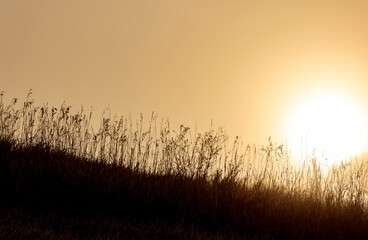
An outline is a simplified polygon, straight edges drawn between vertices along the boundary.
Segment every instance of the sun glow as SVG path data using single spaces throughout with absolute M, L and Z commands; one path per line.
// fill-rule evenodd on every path
M 292 151 L 300 151 L 304 146 L 304 153 L 310 156 L 315 155 L 317 159 L 322 158 L 326 159 L 325 164 L 330 165 L 341 162 L 351 156 L 360 154 L 364 149 L 367 139 L 366 135 L 367 131 L 366 120 L 362 110 L 356 102 L 344 95 L 339 93 L 324 93 L 311 96 L 297 106 L 291 116 L 291 120 L 288 127 L 289 131 L 288 136 L 288 141 Z

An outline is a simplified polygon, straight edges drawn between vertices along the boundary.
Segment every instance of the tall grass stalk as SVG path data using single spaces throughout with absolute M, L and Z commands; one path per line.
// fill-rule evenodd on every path
M 183 125 L 176 129 L 172 129 L 169 121 L 152 114 L 144 127 L 143 114 L 135 122 L 129 118 L 112 116 L 109 109 L 102 114 L 100 127 L 96 130 L 92 127 L 92 113 L 81 109 L 73 114 L 72 107 L 64 103 L 57 107 L 47 105 L 35 106 L 30 90 L 24 103 L 20 105 L 16 98 L 5 104 L 1 92 L 0 99 L 0 186 L 5 196 L 11 203 L 19 198 L 35 199 L 33 203 L 44 202 L 42 198 L 83 209 L 90 205 L 92 209 L 109 210 L 124 215 L 151 215 L 193 223 L 215 229 L 244 232 L 254 235 L 261 233 L 279 238 L 297 239 L 302 238 L 367 238 L 368 213 L 366 204 L 368 184 L 368 161 L 355 160 L 331 167 L 328 172 L 322 172 L 320 161 L 316 156 L 303 155 L 298 166 L 294 164 L 286 145 L 274 143 L 270 137 L 264 146 L 244 144 L 238 136 L 230 140 L 223 128 L 214 129 L 212 125 L 208 131 L 201 132 Z
M 114 165 L 130 169 L 140 173 L 159 175 L 175 175 L 214 182 L 224 180 L 240 184 L 246 189 L 276 189 L 300 198 L 311 197 L 328 203 L 345 204 L 352 204 L 365 206 L 367 197 L 367 185 L 368 163 L 355 161 L 332 167 L 327 174 L 322 174 L 317 158 L 308 156 L 302 159 L 302 167 L 297 167 L 291 163 L 287 146 L 275 144 L 270 138 L 264 146 L 246 145 L 237 137 L 233 140 L 229 139 L 223 128 L 213 129 L 199 133 L 182 124 L 179 129 L 172 130 L 167 120 L 158 118 L 153 112 L 150 118 L 148 127 L 143 129 L 143 115 L 136 121 L 123 117 L 111 117 L 111 113 L 106 110 L 102 117 L 100 127 L 96 132 L 91 126 L 92 112 L 86 112 L 83 107 L 76 113 L 72 114 L 71 106 L 62 103 L 60 107 L 51 107 L 46 104 L 42 106 L 34 106 L 31 90 L 24 102 L 20 107 L 16 98 L 5 104 L 3 100 L 3 92 L 0 96 L 0 139 L 8 141 L 17 146 L 32 146 L 41 145 L 93 161 Z

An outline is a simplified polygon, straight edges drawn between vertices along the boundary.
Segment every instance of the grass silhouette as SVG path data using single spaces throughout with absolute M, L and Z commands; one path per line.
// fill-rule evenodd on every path
M 171 130 L 168 122 L 162 120 L 158 129 L 156 116 L 152 115 L 148 129 L 143 129 L 143 117 L 134 123 L 124 118 L 114 118 L 104 115 L 99 131 L 94 132 L 91 126 L 91 114 L 82 111 L 71 115 L 71 107 L 64 104 L 59 108 L 44 106 L 35 108 L 30 92 L 22 107 L 17 108 L 17 99 L 12 100 L 7 106 L 3 102 L 3 93 L 0 99 L 0 173 L 1 205 L 0 239 L 28 239 L 32 238 L 55 239 L 128 239 L 241 239 L 245 238 L 266 239 L 364 239 L 368 237 L 368 214 L 366 204 L 367 176 L 368 170 L 366 162 L 350 162 L 333 168 L 326 174 L 322 174 L 315 158 L 309 158 L 300 169 L 291 165 L 286 146 L 274 144 L 271 140 L 263 147 L 244 145 L 237 137 L 229 147 L 229 140 L 222 128 L 193 134 L 188 127 L 181 126 L 178 132 Z

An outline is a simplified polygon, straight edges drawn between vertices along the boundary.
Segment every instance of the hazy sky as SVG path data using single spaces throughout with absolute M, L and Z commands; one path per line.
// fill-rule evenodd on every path
M 193 126 L 197 122 L 200 128 L 209 128 L 212 118 L 215 126 L 224 126 L 229 133 L 241 135 L 245 141 L 258 144 L 265 143 L 270 135 L 279 142 L 284 139 L 285 128 L 293 106 L 304 97 L 321 89 L 340 89 L 355 97 L 368 112 L 368 0 L 330 1 L 249 1 L 212 1 L 134 0 L 130 1 L 114 0 L 65 0 L 61 1 L 43 0 L 0 0 L 0 89 L 5 91 L 7 97 L 25 97 L 29 89 L 33 89 L 35 100 L 58 105 L 64 100 L 75 108 L 94 106 L 98 115 L 109 103 L 113 113 L 123 115 L 143 113 L 147 118 L 153 110 L 161 116 L 168 117 L 173 124 Z

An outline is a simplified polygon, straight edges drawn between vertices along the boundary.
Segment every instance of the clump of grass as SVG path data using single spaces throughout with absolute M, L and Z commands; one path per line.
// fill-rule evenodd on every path
M 286 146 L 273 143 L 271 139 L 262 147 L 246 145 L 238 138 L 230 141 L 223 129 L 213 129 L 200 133 L 182 125 L 177 131 L 172 130 L 168 121 L 161 120 L 157 126 L 157 116 L 152 114 L 147 128 L 143 128 L 143 115 L 136 123 L 123 117 L 117 118 L 105 113 L 99 129 L 95 132 L 91 125 L 92 114 L 85 112 L 83 108 L 73 115 L 70 107 L 64 103 L 58 108 L 47 106 L 35 107 L 30 91 L 24 104 L 18 109 L 16 98 L 5 106 L 2 93 L 0 99 L 0 186 L 5 196 L 2 201 L 3 206 L 15 205 L 30 206 L 36 209 L 64 208 L 72 212 L 91 214 L 91 209 L 97 214 L 107 213 L 111 215 L 139 218 L 158 219 L 195 225 L 214 232 L 265 235 L 278 238 L 326 238 L 367 237 L 368 216 L 366 204 L 368 163 L 353 162 L 334 167 L 326 175 L 322 173 L 315 158 L 309 157 L 303 160 L 303 168 L 292 166 Z

